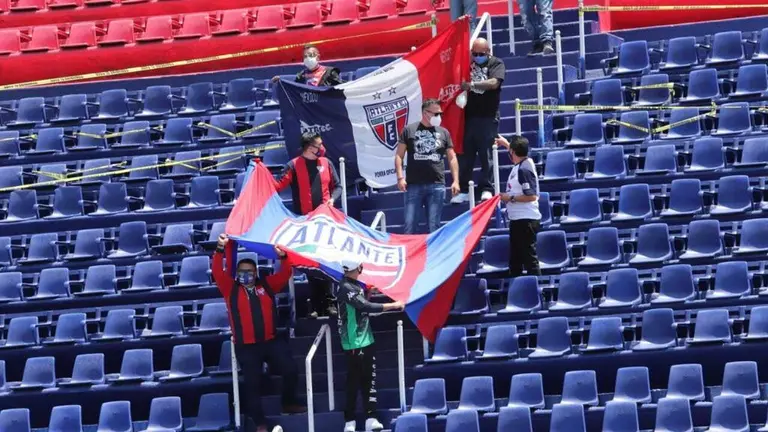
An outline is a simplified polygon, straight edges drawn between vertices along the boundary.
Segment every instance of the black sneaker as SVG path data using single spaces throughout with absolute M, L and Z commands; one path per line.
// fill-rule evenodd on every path
M 555 50 L 551 42 L 547 41 L 542 44 L 542 49 L 541 51 L 543 55 L 551 55 L 555 53 Z
M 535 41 L 533 44 L 532 50 L 529 52 L 528 56 L 534 56 L 538 55 L 542 53 L 543 46 L 542 45 L 539 41 Z

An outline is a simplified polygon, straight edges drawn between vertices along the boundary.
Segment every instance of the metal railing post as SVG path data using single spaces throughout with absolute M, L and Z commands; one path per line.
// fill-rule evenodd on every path
M 237 431 L 241 431 L 241 412 L 239 390 L 239 378 L 238 363 L 235 350 L 235 344 L 234 337 L 230 338 L 231 363 L 233 386 L 233 394 L 234 416 L 235 427 Z
M 493 43 L 492 30 L 491 17 L 489 13 L 485 12 L 481 17 L 479 21 L 477 26 L 471 36 L 469 46 L 471 51 L 473 42 L 478 38 L 484 26 L 487 34 L 486 38 L 489 44 L 490 54 L 493 54 Z
M 521 114 L 522 116 L 521 107 L 521 102 L 519 98 L 515 98 L 515 134 L 518 136 L 522 136 L 522 129 L 521 125 L 522 121 Z
M 294 276 L 293 271 L 291 275 L 288 282 L 290 301 L 290 319 L 289 334 L 290 338 L 295 338 L 296 310 L 296 298 Z
M 320 343 L 325 336 L 326 339 L 327 372 L 328 378 L 328 389 L 329 411 L 335 410 L 335 403 L 333 383 L 333 368 L 332 347 L 330 337 L 330 326 L 327 324 L 323 324 L 320 329 L 310 348 L 305 360 L 306 387 L 307 391 L 307 408 L 308 432 L 315 432 L 314 415 L 313 384 L 312 379 L 312 361 Z
M 508 26 L 509 36 L 510 52 L 511 56 L 515 56 L 515 37 L 514 30 L 515 32 L 514 19 L 514 13 L 513 0 L 508 0 Z
M 403 320 L 397 320 L 397 334 L 398 356 L 398 373 L 399 389 L 400 409 L 403 414 L 406 410 L 406 400 L 405 377 L 404 343 L 403 328 Z
M 339 158 L 340 172 L 340 180 L 342 187 L 342 194 L 341 198 L 342 210 L 344 214 L 348 214 L 347 211 L 347 193 L 346 172 L 346 168 L 345 157 Z
M 561 31 L 557 30 L 555 33 L 556 51 L 557 76 L 558 90 L 558 99 L 560 104 L 565 104 L 564 80 L 563 71 L 562 48 Z
M 492 147 L 493 154 L 492 159 L 493 157 L 493 163 L 494 167 L 493 171 L 494 177 L 494 187 L 495 195 L 500 195 L 500 177 L 499 166 L 498 145 L 494 143 Z
M 490 15 L 489 14 L 486 20 L 486 38 L 488 42 L 490 53 L 492 56 L 493 54 L 493 49 L 494 51 L 493 45 L 492 20 Z M 483 14 L 486 16 L 487 12 Z
M 422 341 L 423 357 L 425 360 L 429 358 L 429 343 L 427 339 L 423 337 L 422 336 Z
M 386 215 L 387 214 L 383 211 L 378 211 L 374 219 L 370 225 L 370 228 L 375 229 L 380 225 L 381 229 L 380 227 L 381 232 L 387 232 Z
M 475 191 L 475 183 L 472 179 L 468 182 L 469 196 L 469 203 L 470 209 L 474 208 L 476 204 Z
M 586 63 L 585 65 L 586 59 L 585 35 L 585 31 L 584 4 L 584 0 L 578 0 L 578 10 L 579 42 L 579 58 L 578 62 L 579 72 L 579 79 L 585 79 Z
M 431 34 L 433 38 L 437 35 L 437 19 L 436 14 L 433 13 L 431 16 Z
M 335 394 L 333 370 L 333 356 L 331 334 L 330 326 L 325 325 L 326 358 L 326 360 L 328 395 L 329 411 L 335 411 Z
M 545 143 L 544 130 L 544 113 L 541 108 L 543 105 L 543 72 L 541 68 L 537 68 L 536 72 L 537 80 L 537 104 L 539 105 L 538 116 L 538 147 L 543 148 Z

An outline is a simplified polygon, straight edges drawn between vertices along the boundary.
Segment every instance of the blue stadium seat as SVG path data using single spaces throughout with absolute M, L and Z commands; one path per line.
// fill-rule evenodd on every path
M 582 351 L 588 353 L 595 352 L 618 351 L 622 351 L 624 346 L 623 333 L 623 327 L 620 317 L 597 317 L 591 320 L 588 339 L 586 347 L 582 348 Z
M 710 214 L 717 215 L 732 215 L 746 212 L 752 209 L 752 197 L 753 195 L 749 177 L 745 175 L 734 175 L 720 178 L 718 183 L 717 204 L 709 208 Z
M 229 395 L 226 393 L 209 393 L 201 396 L 199 402 L 197 415 L 194 426 L 185 428 L 185 432 L 203 432 L 212 431 L 212 432 L 229 429 L 232 423 L 229 407 Z
M 131 309 L 112 309 L 107 314 L 104 326 L 104 331 L 96 336 L 92 337 L 92 341 L 118 341 L 134 339 L 137 333 L 135 323 L 135 311 Z
M 752 122 L 748 103 L 745 102 L 724 104 L 720 106 L 718 126 L 716 130 L 711 131 L 711 136 L 720 136 L 727 137 L 738 136 L 751 133 L 752 129 Z
M 601 79 L 593 82 L 591 88 L 591 104 L 601 106 L 620 106 L 624 105 L 624 93 L 621 80 L 613 78 L 615 79 Z
M 537 233 L 537 252 L 541 270 L 551 270 L 555 269 L 559 270 L 565 267 L 570 263 L 570 259 L 565 232 L 558 230 L 544 231 Z
M 25 364 L 21 382 L 12 388 L 12 390 L 40 390 L 55 387 L 56 383 L 55 364 L 55 358 L 51 356 L 47 357 L 39 357 L 27 358 Z
M 256 90 L 254 87 L 254 79 L 250 78 L 240 78 L 229 81 L 227 88 L 226 96 L 227 102 L 220 107 L 218 111 L 225 112 L 230 111 L 245 110 L 256 106 Z
M 129 401 L 110 401 L 101 405 L 97 431 L 95 432 L 133 432 L 133 425 L 131 413 L 131 405 Z
M 116 121 L 128 116 L 131 112 L 129 106 L 130 100 L 129 100 L 126 89 L 113 89 L 102 92 L 99 96 L 99 103 L 98 101 L 99 110 L 98 115 L 92 118 L 92 120 L 99 121 Z
M 106 149 L 108 145 L 105 137 L 107 133 L 107 126 L 104 124 L 85 124 L 81 126 L 79 131 L 74 134 L 77 138 L 76 144 L 67 150 L 71 151 L 89 151 Z M 93 173 L 89 172 L 83 172 L 87 175 Z
M 550 432 L 587 432 L 584 413 L 584 408 L 580 405 L 565 403 L 558 403 L 553 406 L 550 419 Z
M 540 192 L 538 198 L 539 210 L 541 214 L 540 224 L 543 226 L 546 226 L 552 223 L 552 206 L 550 200 L 550 196 L 548 192 Z
M 0 304 L 23 300 L 22 285 L 22 272 L 4 272 L 0 274 Z
M 642 317 L 642 337 L 639 343 L 633 346 L 632 350 L 639 351 L 652 351 L 661 350 L 676 346 L 677 340 L 677 336 L 676 332 L 677 326 L 674 320 L 674 314 L 672 309 L 651 309 L 643 312 Z
M 173 100 L 177 98 L 172 94 L 170 86 L 166 85 L 148 86 L 144 93 L 143 106 L 142 111 L 135 113 L 135 118 L 155 118 L 165 116 L 174 112 Z
M 627 172 L 623 149 L 619 146 L 600 146 L 595 150 L 594 165 L 594 171 L 585 174 L 585 179 L 589 180 L 606 179 L 621 178 L 625 176 Z
M 203 306 L 200 319 L 200 325 L 194 328 L 187 330 L 189 334 L 217 333 L 231 330 L 227 308 L 225 303 L 220 302 L 218 303 L 208 303 Z
M 658 295 L 650 302 L 653 304 L 658 304 L 679 303 L 694 299 L 696 294 L 691 266 L 686 264 L 675 264 L 677 265 L 664 266 L 661 270 Z
M 640 40 L 621 43 L 619 48 L 618 61 L 618 66 L 610 73 L 615 77 L 621 77 L 644 74 L 650 70 L 650 62 L 647 43 L 645 40 Z
M 409 412 L 417 414 L 433 415 L 440 414 L 446 414 L 448 410 L 446 399 L 445 380 L 442 378 L 424 378 L 416 381 L 414 385 L 412 400 L 412 406 Z M 229 359 L 229 352 L 226 357 Z
M 692 36 L 671 38 L 668 42 L 666 52 L 666 60 L 659 65 L 659 71 L 672 72 L 677 72 L 682 70 L 686 70 L 698 65 L 699 61 L 698 49 L 697 45 L 696 38 Z
M 219 177 L 214 176 L 203 176 L 192 179 L 190 186 L 189 203 L 184 207 L 185 209 L 194 208 L 206 208 L 215 207 L 221 205 Z
M 6 209 L 0 209 L 0 213 L 4 213 L 6 217 L 0 221 L 4 223 L 9 223 L 37 219 L 39 216 L 38 212 L 37 195 L 36 191 L 31 189 L 13 190 L 10 194 Z
M 717 220 L 709 219 L 707 220 L 696 220 L 691 222 L 688 227 L 686 251 L 678 257 L 682 260 L 709 258 L 715 257 L 723 253 L 723 247 L 720 230 L 720 225 Z
M 605 292 L 603 300 L 598 306 L 602 308 L 623 307 L 634 306 L 642 302 L 642 296 L 637 269 L 627 268 L 624 269 L 613 269 L 607 272 L 605 287 Z
M 673 255 L 668 225 L 664 223 L 653 223 L 640 226 L 638 230 L 637 239 L 637 252 L 630 260 L 630 264 L 657 264 L 671 259 Z
M 11 318 L 7 328 L 4 344 L 0 345 L 0 348 L 21 348 L 35 346 L 39 344 L 39 335 L 37 327 L 38 321 L 36 316 L 20 316 Z
M 49 422 L 48 432 L 78 432 L 82 431 L 82 424 L 81 405 L 66 405 L 64 406 L 57 406 L 52 409 Z
M 455 410 L 450 412 L 449 412 L 446 418 L 445 428 L 445 432 L 480 432 L 478 413 L 476 411 L 468 410 Z
M 124 289 L 121 292 L 134 292 L 132 293 L 160 290 L 164 289 L 163 272 L 163 263 L 160 261 L 146 261 L 137 263 L 133 270 L 132 279 L 132 284 L 130 288 Z
M 636 404 L 650 403 L 652 399 L 651 392 L 649 372 L 648 367 L 642 366 L 624 367 L 617 370 L 616 381 L 613 401 L 629 402 Z
M 108 380 L 112 382 L 125 383 L 137 383 L 145 381 L 150 381 L 154 380 L 153 351 L 150 349 L 129 349 L 124 352 L 119 374 L 109 377 Z
M 37 284 L 37 291 L 35 295 L 31 297 L 27 297 L 27 300 L 49 300 L 68 297 L 70 296 L 69 279 L 69 273 L 67 268 L 55 267 L 49 267 L 44 269 L 40 272 Z
M 82 216 L 84 212 L 83 206 L 84 202 L 82 194 L 82 189 L 78 186 L 58 186 L 54 192 L 53 201 L 53 206 L 48 206 L 52 212 L 44 218 L 46 219 L 61 219 L 79 216 Z
M 670 367 L 668 382 L 667 387 L 666 399 L 673 398 L 679 398 L 692 401 L 699 400 L 704 400 L 705 396 L 702 367 L 700 364 L 677 364 Z
M 728 313 L 727 309 L 709 309 L 699 311 L 696 316 L 695 327 L 693 337 L 687 342 L 690 344 L 715 344 L 730 343 L 732 339 Z
M 758 306 L 751 309 L 747 333 L 746 335 L 742 335 L 741 338 L 744 341 L 763 341 L 768 339 L 768 306 Z
M 37 132 L 37 136 L 34 148 L 27 151 L 26 154 L 30 156 L 52 155 L 53 154 L 66 152 L 65 141 L 65 137 L 63 128 L 48 128 L 44 129 L 41 129 Z
M 768 58 L 768 28 L 765 28 L 760 31 L 758 39 L 760 44 L 755 47 L 751 60 L 753 62 L 765 62 Z
M 133 221 L 120 224 L 118 240 L 116 249 L 109 253 L 108 257 L 112 259 L 119 258 L 131 258 L 146 255 L 148 251 L 148 237 L 146 223 L 142 221 Z
M 162 212 L 176 209 L 176 195 L 174 191 L 174 181 L 169 179 L 161 179 L 148 181 L 145 188 L 145 194 L 143 200 L 143 207 L 135 211 L 142 213 L 157 212 Z
M 489 327 L 487 331 L 483 350 L 481 355 L 475 357 L 476 360 L 495 360 L 512 358 L 518 356 L 518 336 L 516 333 L 516 325 L 497 324 Z
M 183 430 L 183 421 L 181 409 L 181 399 L 177 396 L 171 396 L 169 397 L 161 397 L 152 399 L 147 427 L 143 432 L 179 432 Z
M 182 254 L 190 252 L 194 249 L 193 243 L 193 225 L 190 223 L 184 223 L 180 224 L 167 225 L 162 236 L 162 241 L 161 245 L 152 247 L 152 252 L 158 254 Z
M 742 35 L 741 31 L 729 31 L 714 34 L 710 57 L 705 62 L 707 66 L 732 66 L 744 60 L 745 56 L 742 40 Z
M 71 378 L 60 381 L 59 386 L 88 386 L 105 383 L 104 358 L 104 353 L 90 353 L 77 355 L 75 359 Z
M 18 157 L 20 152 L 19 137 L 19 131 L 0 131 L 0 158 L 5 159 Z
M 121 178 L 121 181 L 126 182 L 140 183 L 159 178 L 158 167 L 158 155 L 142 155 L 140 156 L 131 157 L 130 168 L 132 171 L 128 172 L 128 177 Z
M 707 137 L 694 140 L 690 166 L 685 167 L 684 171 L 696 173 L 723 169 L 725 164 L 724 155 L 723 143 L 721 138 Z
M 592 302 L 592 291 L 589 285 L 589 274 L 585 272 L 574 272 L 561 274 L 557 290 L 557 301 L 550 305 L 548 310 L 553 311 L 568 311 L 581 310 L 590 306 Z
M 636 144 L 640 144 L 650 138 L 651 126 L 648 111 L 629 111 L 621 114 L 620 119 L 621 122 L 637 126 L 631 127 L 623 125 L 619 125 L 618 137 L 611 139 L 611 144 L 620 144 L 625 145 Z
M 206 241 L 202 241 L 198 242 L 198 245 L 205 250 L 211 250 L 215 249 L 220 234 L 224 233 L 225 229 L 226 222 L 214 222 L 208 232 L 208 238 Z
M 206 170 L 207 174 L 219 176 L 229 176 L 241 173 L 246 169 L 245 157 L 243 155 L 246 147 L 239 146 L 218 149 L 215 167 L 211 167 L 211 169 Z
M 636 175 L 652 175 L 671 174 L 677 172 L 677 154 L 674 145 L 655 145 L 647 149 L 645 157 L 644 167 L 635 171 Z
M 544 175 L 540 177 L 540 181 L 556 181 L 571 180 L 576 178 L 576 160 L 573 150 L 560 150 L 546 153 L 544 167 Z
M 158 338 L 184 335 L 183 314 L 182 306 L 174 305 L 176 306 L 164 306 L 156 308 L 152 320 L 151 326 L 145 329 L 141 336 L 145 338 Z
M 162 139 L 154 141 L 152 144 L 156 146 L 179 146 L 192 144 L 193 140 L 193 120 L 190 118 L 171 118 L 167 122 L 163 131 L 163 135 Z
M 701 120 L 687 121 L 688 120 L 700 116 L 700 112 L 698 108 L 682 108 L 673 110 L 672 109 L 668 122 L 671 126 L 666 133 L 659 136 L 659 139 L 687 139 L 696 138 L 702 134 Z
M 45 103 L 44 97 L 29 97 L 20 99 L 17 104 L 15 109 L 2 108 L 2 111 L 14 112 L 16 115 L 16 119 L 5 123 L 7 127 L 20 128 L 31 128 L 37 124 L 46 123 L 48 120 L 48 110 L 54 107 Z
M 510 393 L 508 401 L 509 406 L 519 406 L 528 409 L 536 409 L 545 407 L 545 399 L 544 395 L 542 373 L 525 373 L 523 374 L 513 374 L 510 383 Z
M 450 313 L 452 315 L 459 315 L 463 316 L 484 314 L 488 312 L 489 306 L 487 283 L 485 279 L 464 278 L 461 281 L 455 297 L 453 306 Z
M 12 409 L 8 408 L 0 411 L 0 430 L 12 432 L 30 432 L 31 430 L 30 414 L 28 408 L 18 408 Z
M 163 178 L 178 180 L 187 180 L 200 175 L 201 167 L 201 152 L 196 150 L 192 151 L 177 152 L 173 157 L 173 164 L 170 173 L 164 174 Z M 167 159 L 166 162 L 170 162 Z
M 210 258 L 206 255 L 200 256 L 186 257 L 181 260 L 178 283 L 170 286 L 169 289 L 177 289 L 198 288 L 210 285 L 211 283 Z
M 467 335 L 465 327 L 445 327 L 440 330 L 437 336 L 432 357 L 423 361 L 427 363 L 451 362 L 465 360 L 468 354 L 466 340 Z
M 660 74 L 642 75 L 640 83 L 640 87 L 648 86 L 653 88 L 642 88 L 638 91 L 637 98 L 633 105 L 639 106 L 652 105 L 661 105 L 668 104 L 671 100 L 672 93 L 672 88 L 668 88 L 662 87 L 654 88 L 651 86 L 661 86 L 669 84 L 669 76 L 665 73 L 658 73 Z
M 406 413 L 399 415 L 394 426 L 394 432 L 428 432 L 428 424 L 426 415 L 415 413 Z
M 741 66 L 738 71 L 738 75 L 736 83 L 736 89 L 728 95 L 728 99 L 735 99 L 740 100 L 747 99 L 760 98 L 768 92 L 768 67 L 764 64 L 751 64 L 749 65 Z
M 594 113 L 587 113 L 585 114 L 578 114 L 575 116 L 572 128 L 572 136 L 570 140 L 564 143 L 565 147 L 590 147 L 605 144 L 604 130 L 602 122 L 602 114 Z
M 13 265 L 15 260 L 12 256 L 12 241 L 11 237 L 0 237 L 0 267 L 8 267 Z
M 664 397 L 658 401 L 656 412 L 655 430 L 660 432 L 693 431 L 693 425 L 690 406 L 688 400 L 677 398 Z
M 210 111 L 214 110 L 216 105 L 213 88 L 213 84 L 210 82 L 191 83 L 187 88 L 185 97 L 186 101 L 185 106 L 177 113 L 180 115 L 200 115 Z
M 495 411 L 495 400 L 493 388 L 493 378 L 490 376 L 475 376 L 471 377 L 465 377 L 462 382 L 458 410 L 469 410 L 483 412 L 491 412 Z
M 559 357 L 571 353 L 571 332 L 569 328 L 567 317 L 548 317 L 539 319 L 537 333 L 537 345 L 534 351 L 529 354 L 529 358 L 548 358 Z
M 699 104 L 708 103 L 711 101 L 717 101 L 722 97 L 721 93 L 716 69 L 709 68 L 692 71 L 689 77 L 687 95 L 678 101 L 682 104 Z
M 116 266 L 112 264 L 90 266 L 87 270 L 83 290 L 74 293 L 75 296 L 94 296 L 112 294 L 116 294 L 117 288 Z
M 476 272 L 478 276 L 508 271 L 509 261 L 509 240 L 508 235 L 496 235 L 486 237 L 484 244 L 483 260 L 480 264 Z
M 507 406 L 501 408 L 499 412 L 497 428 L 497 432 L 515 431 L 516 432 L 533 432 L 530 408 L 519 406 Z
M 726 363 L 724 368 L 722 382 L 722 390 L 721 395 L 727 396 L 736 395 L 751 400 L 755 399 L 759 400 L 761 396 L 757 362 L 751 361 L 739 361 Z
M 537 276 L 529 275 L 524 276 L 519 276 L 512 279 L 507 290 L 507 300 L 505 308 L 498 311 L 499 314 L 522 313 L 531 313 L 541 309 L 541 290 L 538 285 L 538 280 Z
M 221 114 L 210 117 L 209 124 L 213 127 L 206 127 L 207 135 L 198 139 L 200 143 L 210 144 L 217 143 L 222 143 L 233 139 L 233 134 L 236 133 L 236 126 L 237 122 L 234 114 Z
M 86 318 L 86 314 L 82 312 L 74 312 L 72 313 L 65 313 L 59 316 L 55 326 L 55 334 L 53 338 L 42 342 L 46 345 L 75 344 L 78 343 L 83 343 L 87 341 Z
M 733 164 L 735 168 L 758 168 L 766 166 L 768 163 L 768 140 L 764 137 L 757 137 L 755 138 L 749 138 L 744 141 L 743 144 L 741 156 L 741 160 Z
M 121 182 L 105 183 L 99 187 L 97 210 L 87 215 L 91 216 L 101 216 L 127 212 L 129 199 L 126 184 Z
M 751 287 L 751 278 L 748 271 L 748 266 L 746 262 L 742 261 L 730 261 L 718 263 L 715 269 L 715 278 L 714 289 L 707 292 L 707 299 L 736 299 L 750 294 L 752 290 Z
M 247 134 L 243 135 L 242 139 L 274 138 L 281 135 L 279 111 L 275 110 L 267 110 L 263 111 L 253 112 L 252 117 L 249 121 L 249 128 L 253 128 L 253 130 Z
M 665 217 L 670 217 L 691 216 L 701 212 L 703 207 L 703 199 L 700 180 L 688 178 L 689 179 L 677 179 L 672 181 L 669 196 L 669 203 L 668 207 L 661 211 L 660 216 Z
M 111 180 L 112 165 L 109 159 L 95 159 L 91 160 L 84 161 L 82 172 L 88 177 L 86 178 L 82 178 L 78 181 L 70 182 L 70 185 L 78 185 L 82 187 L 96 185 L 101 185 L 99 184 L 110 182 Z
M 713 397 L 710 426 L 708 430 L 714 432 L 720 431 L 725 432 L 749 432 L 750 430 L 747 407 L 747 402 L 743 396 L 739 395 L 722 395 Z
M 570 192 L 568 203 L 568 214 L 561 217 L 559 222 L 566 225 L 570 224 L 587 223 L 597 222 L 602 220 L 602 208 L 598 189 L 591 188 L 585 189 L 577 189 Z
M 356 80 L 361 78 L 369 74 L 374 72 L 380 68 L 377 66 L 368 66 L 370 67 L 365 67 L 357 68 L 354 73 L 354 79 Z
M 74 244 L 74 248 L 73 252 L 63 256 L 64 261 L 69 261 L 88 260 L 100 258 L 104 255 L 104 246 L 102 241 L 104 238 L 104 230 L 100 228 L 91 229 L 81 230 L 77 232 Z
M 603 419 L 602 432 L 639 432 L 638 408 L 635 402 L 613 400 L 606 403 Z
M 619 192 L 618 211 L 611 216 L 611 221 L 636 221 L 643 220 L 653 215 L 653 208 L 651 200 L 650 190 L 648 184 L 639 183 L 635 184 L 625 184 L 620 187 Z
M 17 260 L 19 264 L 38 264 L 56 261 L 59 255 L 58 252 L 58 235 L 55 233 L 43 233 L 39 234 L 33 234 L 28 244 L 26 257 Z
M 598 405 L 598 400 L 597 379 L 595 371 L 589 370 L 567 371 L 564 376 L 561 403 L 583 405 Z
M 237 200 L 241 193 L 244 185 L 245 179 L 245 174 L 247 173 L 239 173 L 236 177 L 234 189 L 234 198 L 233 203 Z
M 578 262 L 578 266 L 585 266 L 608 265 L 620 262 L 622 258 L 618 235 L 618 230 L 614 227 L 600 227 L 598 228 L 591 228 L 588 232 L 587 236 L 586 253 L 584 259 Z
M 290 159 L 286 148 L 284 145 L 276 147 L 272 147 L 273 143 L 267 143 L 265 147 L 266 147 L 262 154 L 263 162 L 269 169 L 282 169 L 287 164 Z
M 68 94 L 61 97 L 58 104 L 58 113 L 57 118 L 49 120 L 51 124 L 80 122 L 90 118 L 90 112 L 89 108 L 94 104 L 88 102 L 87 95 L 85 94 Z
M 4 188 L 20 186 L 22 185 L 22 166 L 9 166 L 7 167 L 0 167 L 0 187 Z
M 39 189 L 53 189 L 56 185 L 61 184 L 61 180 L 69 174 L 66 164 L 45 164 L 47 165 L 42 165 L 35 171 L 31 173 L 34 177 Z M 49 182 L 54 182 L 53 184 Z
M 169 373 L 161 377 L 159 381 L 171 381 L 186 380 L 198 377 L 202 375 L 204 367 L 203 368 L 202 348 L 200 344 L 174 345 L 171 357 L 171 363 Z

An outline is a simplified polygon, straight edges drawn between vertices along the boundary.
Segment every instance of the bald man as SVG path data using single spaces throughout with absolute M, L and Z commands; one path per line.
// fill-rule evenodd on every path
M 490 54 L 490 47 L 486 39 L 478 38 L 473 42 L 472 49 L 471 82 L 462 82 L 462 89 L 468 91 L 468 98 L 465 110 L 465 124 L 463 146 L 463 154 L 459 156 L 460 170 L 460 193 L 451 200 L 452 205 L 468 201 L 468 182 L 473 179 L 473 170 L 477 158 L 479 158 L 481 170 L 481 175 L 477 182 L 478 188 L 476 192 L 482 201 L 493 197 L 494 185 L 492 146 L 498 132 L 500 95 L 506 71 L 505 65 L 502 60 Z

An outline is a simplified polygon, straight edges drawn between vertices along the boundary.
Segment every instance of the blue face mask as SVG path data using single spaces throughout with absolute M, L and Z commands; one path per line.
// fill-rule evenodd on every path
M 238 272 L 237 275 L 237 281 L 241 284 L 247 286 L 253 285 L 255 280 L 255 276 L 254 273 L 250 272 Z
M 474 56 L 474 59 L 475 63 L 480 64 L 480 65 L 485 64 L 488 60 L 489 59 L 488 55 L 485 55 L 481 56 Z

